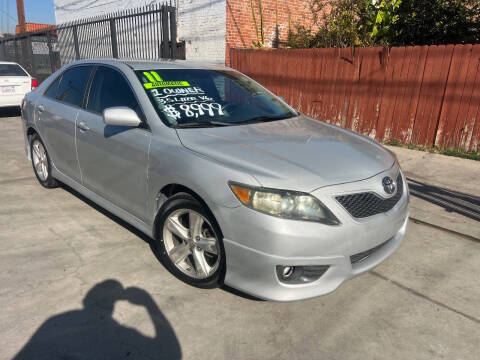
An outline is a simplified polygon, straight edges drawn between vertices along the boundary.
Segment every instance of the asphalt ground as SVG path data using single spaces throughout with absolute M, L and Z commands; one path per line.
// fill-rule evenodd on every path
M 478 359 L 480 332 L 480 286 L 478 281 L 480 243 L 441 229 L 410 222 L 407 237 L 396 253 L 373 271 L 347 282 L 330 295 L 292 303 L 277 303 L 257 300 L 228 289 L 201 290 L 187 285 L 174 278 L 157 260 L 145 236 L 69 188 L 45 189 L 38 184 L 24 153 L 20 119 L 17 113 L 9 112 L 0 119 L 0 359 L 19 359 L 56 358 L 53 349 L 60 348 L 68 359 L 390 359 Z

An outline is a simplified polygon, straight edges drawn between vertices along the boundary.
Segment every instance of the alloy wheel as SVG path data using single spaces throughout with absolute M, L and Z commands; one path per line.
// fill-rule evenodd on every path
M 195 279 L 205 279 L 215 273 L 219 266 L 220 262 L 220 254 L 218 240 L 211 224 L 204 216 L 190 209 L 180 209 L 173 212 L 166 218 L 163 228 L 163 239 L 167 255 L 173 264 L 181 271 L 185 274 Z
M 33 165 L 35 169 L 37 174 L 41 181 L 46 181 L 49 175 L 48 170 L 48 160 L 45 149 L 42 143 L 38 140 L 34 140 L 32 144 L 32 157 Z

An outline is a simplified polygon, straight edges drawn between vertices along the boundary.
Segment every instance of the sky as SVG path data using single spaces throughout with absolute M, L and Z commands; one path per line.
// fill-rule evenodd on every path
M 54 0 L 24 0 L 26 22 L 32 22 L 52 24 L 55 24 L 54 5 Z M 7 32 L 7 25 L 9 25 L 8 32 L 14 32 L 15 26 L 17 23 L 17 17 L 16 0 L 0 0 L 0 32 Z

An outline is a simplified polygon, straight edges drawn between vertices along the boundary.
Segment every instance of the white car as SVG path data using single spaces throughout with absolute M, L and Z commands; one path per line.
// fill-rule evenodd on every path
M 22 68 L 19 64 L 11 62 L 0 62 L 0 108 L 5 107 L 12 107 L 21 106 L 22 101 L 26 94 L 37 87 L 38 87 L 38 81 L 28 74 L 26 70 Z

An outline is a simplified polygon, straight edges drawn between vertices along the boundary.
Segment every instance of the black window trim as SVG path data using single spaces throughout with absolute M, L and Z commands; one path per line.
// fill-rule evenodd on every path
M 146 130 L 151 131 L 141 103 L 138 98 L 138 97 L 129 80 L 121 70 L 114 66 L 107 64 L 100 64 L 92 64 L 94 68 L 92 72 L 88 82 L 85 90 L 84 101 L 82 105 L 82 110 L 96 115 L 102 117 L 102 113 L 87 109 L 87 106 L 90 99 L 90 94 L 93 83 L 93 80 L 98 68 L 103 67 L 109 68 L 115 71 L 121 75 L 130 88 L 139 106 L 141 114 L 140 115 L 141 124 L 138 128 Z
M 85 101 L 85 97 L 90 79 L 95 69 L 95 64 L 87 63 L 83 64 L 79 64 L 73 65 L 65 69 L 47 88 L 42 95 L 43 96 L 48 98 L 51 100 L 67 106 L 70 106 L 75 108 L 82 109 Z M 90 77 L 85 86 L 82 96 L 82 105 L 80 106 L 63 101 L 60 100 L 56 98 L 46 95 L 46 93 L 50 88 L 56 80 L 60 78 L 60 82 L 56 85 L 59 86 L 63 77 L 66 72 L 72 69 L 79 67 L 85 67 L 88 66 L 92 67 L 91 74 L 90 72 Z

